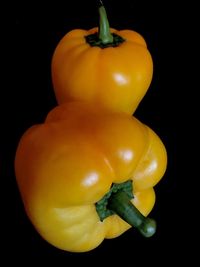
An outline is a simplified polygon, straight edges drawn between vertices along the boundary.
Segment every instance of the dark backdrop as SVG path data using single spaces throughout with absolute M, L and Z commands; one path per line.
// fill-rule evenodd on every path
M 61 267 L 61 262 L 68 266 L 71 259 L 74 265 L 80 260 L 83 264 L 96 263 L 102 264 L 123 262 L 128 266 L 133 266 L 137 264 L 156 264 L 161 267 L 163 263 L 173 264 L 175 258 L 178 262 L 188 256 L 184 249 L 189 246 L 185 242 L 186 235 L 184 230 L 184 214 L 181 207 L 180 200 L 182 196 L 180 189 L 185 180 L 186 173 L 182 170 L 180 162 L 183 158 L 183 154 L 179 150 L 183 143 L 180 139 L 179 130 L 180 124 L 181 102 L 179 94 L 180 90 L 179 84 L 183 74 L 177 71 L 184 62 L 179 48 L 181 17 L 177 16 L 177 10 L 170 1 L 160 3 L 159 1 L 135 1 L 129 0 L 117 1 L 111 0 L 104 1 L 111 26 L 120 29 L 133 29 L 142 34 L 146 41 L 154 62 L 154 76 L 149 90 L 135 113 L 137 118 L 148 125 L 158 134 L 165 144 L 168 154 L 168 166 L 165 176 L 155 188 L 157 197 L 155 206 L 151 214 L 156 220 L 158 225 L 157 233 L 151 239 L 145 239 L 132 229 L 117 238 L 110 240 L 106 240 L 97 248 L 90 252 L 79 254 L 66 252 L 56 249 L 41 238 L 34 229 L 26 216 L 15 180 L 13 164 L 16 148 L 19 140 L 22 135 L 31 125 L 43 122 L 46 115 L 56 104 L 55 98 L 51 82 L 50 66 L 52 54 L 58 42 L 66 32 L 75 28 L 90 29 L 98 24 L 97 1 L 54 1 L 45 5 L 32 1 L 22 2 L 18 1 L 11 6 L 14 12 L 12 29 L 12 49 L 13 59 L 10 68 L 13 77 L 8 81 L 12 89 L 6 91 L 6 101 L 11 108 L 5 112 L 11 117 L 5 122 L 4 132 L 5 136 L 2 143 L 2 161 L 5 172 L 3 178 L 9 181 L 9 212 L 11 225 L 7 239 L 8 243 L 6 250 L 9 254 L 8 259 L 13 257 L 17 263 L 26 264 L 34 261 L 39 265 L 43 260 L 48 264 L 54 262 Z

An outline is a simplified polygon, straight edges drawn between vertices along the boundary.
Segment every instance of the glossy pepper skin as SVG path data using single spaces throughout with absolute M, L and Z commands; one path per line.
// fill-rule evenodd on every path
M 153 65 L 152 58 L 143 37 L 137 32 L 130 30 L 124 30 L 118 31 L 109 27 L 105 13 L 100 11 L 100 15 L 103 21 L 98 28 L 94 28 L 88 31 L 80 29 L 76 29 L 69 32 L 60 40 L 54 52 L 52 59 L 52 80 L 55 93 L 58 103 L 62 103 L 73 100 L 79 100 L 92 102 L 115 111 L 121 111 L 129 114 L 133 114 L 141 100 L 144 96 L 151 83 L 153 72 Z M 93 42 L 86 41 L 93 38 L 95 33 L 98 35 L 99 31 L 100 44 L 93 46 Z M 113 33 L 121 39 L 116 46 L 113 40 Z M 103 48 L 102 43 L 105 38 L 105 43 Z
M 22 137 L 16 152 L 15 167 L 17 180 L 27 214 L 33 224 L 42 237 L 53 245 L 61 249 L 74 252 L 84 252 L 95 248 L 106 238 L 113 238 L 119 236 L 131 226 L 115 214 L 108 217 L 101 221 L 96 210 L 95 205 L 110 189 L 113 183 L 122 183 L 131 179 L 133 183 L 133 193 L 134 197 L 131 201 L 145 217 L 153 209 L 155 198 L 153 186 L 157 184 L 165 172 L 167 158 L 165 149 L 161 141 L 153 131 L 133 117 L 121 112 L 113 113 L 85 103 L 73 102 L 55 107 L 48 115 L 44 123 L 31 127 Z

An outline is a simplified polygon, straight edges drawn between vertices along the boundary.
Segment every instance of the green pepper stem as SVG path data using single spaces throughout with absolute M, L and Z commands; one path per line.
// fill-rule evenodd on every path
M 113 43 L 113 35 L 111 34 L 108 20 L 105 8 L 104 7 L 102 1 L 100 1 L 99 14 L 100 17 L 99 22 L 99 29 L 98 36 L 102 43 L 104 44 Z
M 112 194 L 110 198 L 109 199 L 108 207 L 117 214 L 124 220 L 131 225 L 137 228 L 143 236 L 147 237 L 151 237 L 156 231 L 156 222 L 152 219 L 146 217 L 142 215 L 138 209 L 131 203 L 130 199 L 127 194 L 123 191 L 119 191 L 116 193 Z

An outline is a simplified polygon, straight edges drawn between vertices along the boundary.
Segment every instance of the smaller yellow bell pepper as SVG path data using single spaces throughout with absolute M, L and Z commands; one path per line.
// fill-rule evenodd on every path
M 165 171 L 167 159 L 166 151 L 161 141 L 153 131 L 133 117 L 124 113 L 111 113 L 95 106 L 87 105 L 86 103 L 72 102 L 54 108 L 48 115 L 44 123 L 30 128 L 21 139 L 16 154 L 15 165 L 16 177 L 27 214 L 33 224 L 42 237 L 54 246 L 67 251 L 80 252 L 88 251 L 96 247 L 106 238 L 113 238 L 120 235 L 132 226 L 139 230 L 144 236 L 150 236 L 154 234 L 156 227 L 155 221 L 146 217 L 154 206 L 155 196 L 153 187 L 162 177 Z
M 75 29 L 67 33 L 60 41 L 55 49 L 52 59 L 52 81 L 56 97 L 59 104 L 70 101 L 88 101 L 112 110 L 117 111 L 125 112 L 132 115 L 149 88 L 153 74 L 153 61 L 144 38 L 138 33 L 132 30 L 117 30 L 109 27 L 106 12 L 104 6 L 100 6 L 99 10 L 100 16 L 99 28 L 93 28 L 89 30 Z

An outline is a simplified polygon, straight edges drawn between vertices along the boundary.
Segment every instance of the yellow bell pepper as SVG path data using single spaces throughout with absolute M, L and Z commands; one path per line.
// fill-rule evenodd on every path
M 129 114 L 133 114 L 150 85 L 153 73 L 153 65 L 152 58 L 143 37 L 137 32 L 130 30 L 117 30 L 109 27 L 106 12 L 104 6 L 99 7 L 100 19 L 99 28 L 94 28 L 89 30 L 75 29 L 67 33 L 60 41 L 55 49 L 52 59 L 52 81 L 56 97 L 59 104 L 73 100 L 82 101 L 88 101 L 112 110 L 125 112 Z
M 150 236 L 154 234 L 156 227 L 155 220 L 146 217 L 153 208 L 155 200 L 155 195 L 153 187 L 162 178 L 166 168 L 167 157 L 165 149 L 161 141 L 153 131 L 135 118 L 121 112 L 115 113 L 84 103 L 72 102 L 55 107 L 49 114 L 44 123 L 32 127 L 24 134 L 19 143 L 16 154 L 15 165 L 16 177 L 28 217 L 39 233 L 44 239 L 56 247 L 67 251 L 78 252 L 88 251 L 96 247 L 106 238 L 113 238 L 120 235 L 132 226 L 137 229 L 145 236 Z

